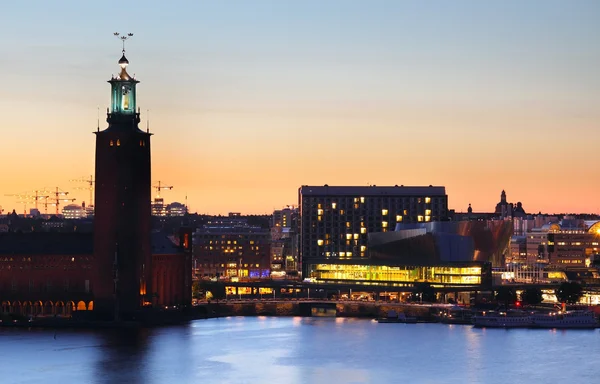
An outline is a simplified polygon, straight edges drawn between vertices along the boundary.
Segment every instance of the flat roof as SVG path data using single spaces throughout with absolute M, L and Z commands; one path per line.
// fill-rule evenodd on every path
M 366 186 L 302 186 L 298 189 L 301 195 L 305 195 L 320 196 L 324 195 L 341 196 L 393 196 L 397 195 L 404 196 L 446 196 L 445 187 L 441 186 Z

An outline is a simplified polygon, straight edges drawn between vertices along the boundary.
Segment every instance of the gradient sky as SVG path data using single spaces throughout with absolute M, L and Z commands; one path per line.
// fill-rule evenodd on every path
M 102 128 L 110 96 L 107 81 L 118 69 L 121 45 L 111 34 L 116 31 L 136 33 L 128 45 L 129 72 L 141 80 L 137 94 L 145 125 L 148 109 L 152 133 L 153 178 L 175 186 L 163 195 L 167 201 L 183 201 L 187 193 L 190 210 L 205 213 L 269 213 L 288 204 L 297 204 L 297 188 L 302 185 L 446 185 L 450 207 L 463 212 L 471 202 L 475 211 L 492 211 L 505 188 L 510 202 L 522 201 L 527 212 L 599 212 L 600 176 L 596 160 L 600 143 L 600 1 L 402 1 L 301 0 L 244 1 L 17 1 L 4 3 L 0 15 L 0 112 L 1 144 L 0 205 L 6 210 L 24 210 L 9 194 L 56 186 L 71 192 L 78 202 L 88 199 L 88 193 L 73 189 L 79 185 L 68 180 L 93 174 L 95 131 L 99 106 Z

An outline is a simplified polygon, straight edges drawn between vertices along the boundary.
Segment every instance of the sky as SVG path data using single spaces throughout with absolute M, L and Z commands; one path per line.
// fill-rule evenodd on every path
M 98 108 L 101 128 L 106 127 L 105 112 L 110 100 L 109 76 L 118 72 L 121 45 L 112 32 L 135 33 L 127 43 L 128 71 L 139 79 L 138 99 L 143 121 L 152 130 L 152 179 L 175 187 L 162 193 L 166 201 L 187 201 L 192 212 L 219 214 L 234 212 L 260 214 L 297 204 L 300 185 L 445 185 L 451 209 L 465 212 L 470 202 L 475 212 L 492 212 L 504 188 L 510 202 L 521 201 L 527 212 L 600 213 L 600 174 L 595 162 L 600 143 L 600 3 L 596 1 L 515 0 L 493 1 L 310 0 L 150 1 L 19 1 L 4 3 L 0 15 L 0 144 L 0 205 L 6 211 L 25 208 L 9 195 L 59 187 L 80 202 L 90 200 L 84 184 L 70 181 L 93 174 Z

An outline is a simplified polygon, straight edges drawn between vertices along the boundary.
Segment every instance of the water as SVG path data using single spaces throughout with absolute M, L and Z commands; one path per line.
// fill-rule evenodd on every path
M 196 321 L 184 326 L 122 332 L 106 331 L 29 330 L 0 328 L 0 382 L 7 383 L 296 383 L 511 383 L 594 383 L 600 375 L 600 331 L 584 330 L 475 329 L 470 326 L 431 324 L 379 324 L 369 320 L 346 319 L 282 318 L 227 318 Z

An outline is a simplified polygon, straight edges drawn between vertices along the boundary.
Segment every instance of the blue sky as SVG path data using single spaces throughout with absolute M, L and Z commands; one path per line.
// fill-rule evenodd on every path
M 600 1 L 233 1 L 15 1 L 4 5 L 0 20 L 0 43 L 5 53 L 0 59 L 3 86 L 0 90 L 0 106 L 16 113 L 0 116 L 0 126 L 10 131 L 3 139 L 11 144 L 2 157 L 26 152 L 30 155 L 22 168 L 7 171 L 12 193 L 37 188 L 39 184 L 67 184 L 68 180 L 93 170 L 93 138 L 88 133 L 96 127 L 97 108 L 104 109 L 109 104 L 107 79 L 115 72 L 121 44 L 111 35 L 114 31 L 135 33 L 128 45 L 129 69 L 141 80 L 138 105 L 149 110 L 155 136 L 153 148 L 155 176 L 177 186 L 170 197 L 181 201 L 186 193 L 199 211 L 222 212 L 233 210 L 260 212 L 295 202 L 296 188 L 302 184 L 442 184 L 448 187 L 451 201 L 460 211 L 471 201 L 483 210 L 492 209 L 502 188 L 525 199 L 536 210 L 597 210 L 575 202 L 578 193 L 591 197 L 600 185 L 588 177 L 598 172 L 589 162 L 600 138 L 598 123 L 600 116 L 600 46 Z M 583 163 L 575 172 L 561 160 L 554 168 L 533 172 L 528 168 L 556 155 L 570 163 Z M 72 149 L 54 154 L 58 166 L 44 168 L 47 149 L 68 144 Z M 577 193 L 559 184 L 549 193 L 543 185 L 561 173 L 568 173 L 562 184 L 579 186 Z M 480 164 L 494 164 L 484 182 L 470 185 L 486 171 Z M 187 173 L 201 174 L 200 181 L 191 181 Z M 286 175 L 272 186 L 273 174 Z M 259 171 L 266 163 L 272 174 Z M 2 198 L 0 205 L 11 206 L 12 202 Z M 398 171 L 396 164 L 411 164 Z

